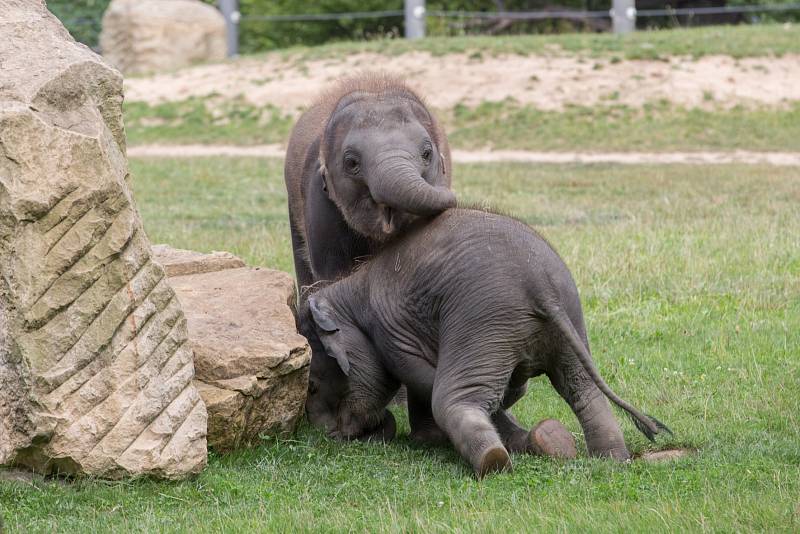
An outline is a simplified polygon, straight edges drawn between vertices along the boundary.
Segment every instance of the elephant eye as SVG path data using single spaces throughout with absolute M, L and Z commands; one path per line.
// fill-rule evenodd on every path
M 346 153 L 343 160 L 343 165 L 344 169 L 347 173 L 355 175 L 360 171 L 360 162 L 357 156 L 351 153 Z
M 428 145 L 426 145 L 423 149 L 421 154 L 422 160 L 423 158 L 424 163 L 428 164 L 431 162 L 432 152 L 432 147 Z

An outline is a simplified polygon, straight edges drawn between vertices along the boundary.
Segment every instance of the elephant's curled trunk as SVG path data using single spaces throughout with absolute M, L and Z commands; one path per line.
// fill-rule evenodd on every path
M 372 198 L 379 204 L 383 204 L 393 209 L 423 216 L 434 215 L 448 209 L 456 206 L 456 198 L 454 193 L 448 188 L 432 185 L 425 181 L 413 163 L 406 158 L 395 156 L 384 159 L 378 167 L 377 171 L 368 185 Z

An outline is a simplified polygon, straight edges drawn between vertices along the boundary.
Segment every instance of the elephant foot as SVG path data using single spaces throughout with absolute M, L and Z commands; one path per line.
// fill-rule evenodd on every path
M 537 424 L 528 434 L 528 439 L 530 451 L 539 455 L 562 459 L 573 459 L 577 457 L 577 451 L 575 441 L 573 436 L 564 426 L 561 422 L 553 419 L 545 419 Z
M 512 471 L 512 463 L 509 454 L 505 448 L 501 446 L 494 446 L 485 451 L 481 456 L 479 462 L 474 466 L 477 478 L 481 479 L 490 473 L 508 471 Z

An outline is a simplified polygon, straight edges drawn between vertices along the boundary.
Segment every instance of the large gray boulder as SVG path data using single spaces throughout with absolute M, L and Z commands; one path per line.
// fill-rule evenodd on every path
M 100 45 L 105 58 L 126 74 L 131 74 L 172 70 L 196 63 L 222 60 L 227 56 L 225 18 L 213 7 L 198 0 L 113 0 L 104 14 L 100 39 Z
M 151 250 L 134 203 L 129 181 L 122 116 L 122 76 L 88 49 L 76 43 L 40 0 L 0 0 L 0 465 L 24 466 L 39 472 L 80 473 L 113 478 L 138 474 L 178 479 L 201 470 L 206 464 L 206 409 L 195 386 L 192 352 L 187 343 L 187 321 L 160 265 L 151 260 Z
M 188 319 L 190 345 L 194 351 L 197 370 L 196 384 L 209 412 L 208 435 L 209 445 L 221 452 L 258 442 L 261 437 L 290 434 L 303 412 L 307 389 L 310 357 L 310 349 L 305 339 L 296 332 L 294 317 L 290 307 L 295 298 L 293 279 L 287 274 L 276 270 L 246 267 L 241 260 L 227 253 L 204 254 L 157 245 L 155 259 L 164 265 Z

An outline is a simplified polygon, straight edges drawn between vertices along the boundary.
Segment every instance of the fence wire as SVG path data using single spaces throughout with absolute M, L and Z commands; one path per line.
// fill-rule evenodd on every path
M 426 11 L 424 16 L 438 18 L 466 18 L 496 20 L 532 20 L 590 18 L 610 18 L 610 10 L 542 10 L 540 11 L 514 11 L 496 12 L 474 11 Z M 800 11 L 800 2 L 790 4 L 777 4 L 684 8 L 644 9 L 635 11 L 637 17 L 683 16 L 725 14 L 740 14 L 766 12 L 777 12 Z M 385 11 L 285 15 L 242 15 L 241 21 L 260 21 L 271 22 L 294 21 L 316 21 L 403 17 L 405 12 L 401 10 L 389 10 Z
M 498 20 L 529 20 L 610 18 L 611 10 L 542 10 L 540 11 L 501 11 L 495 12 L 473 11 L 427 11 L 424 17 Z M 790 4 L 777 4 L 707 7 L 648 9 L 636 10 L 636 18 L 728 14 L 738 14 L 800 11 L 800 2 Z M 261 22 L 307 22 L 404 17 L 404 10 L 384 10 L 378 11 L 274 15 L 241 15 L 240 22 L 256 21 Z M 99 24 L 98 20 L 82 18 L 63 21 L 68 25 L 77 26 Z
M 777 12 L 800 11 L 800 3 L 793 4 L 778 4 L 738 6 L 705 7 L 689 8 L 677 8 L 636 10 L 636 17 L 651 17 L 675 15 L 688 15 L 721 14 L 742 14 L 760 12 Z
M 388 10 L 384 11 L 355 12 L 337 13 L 306 14 L 288 15 L 242 15 L 240 20 L 247 21 L 266 21 L 271 22 L 294 21 L 319 21 L 361 19 L 400 17 L 404 16 L 404 10 Z

